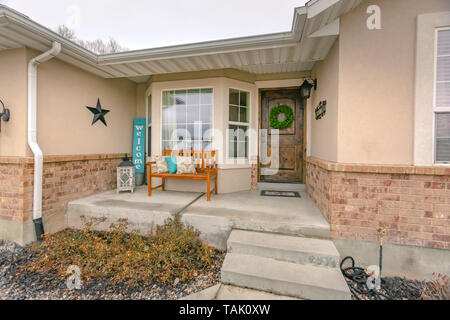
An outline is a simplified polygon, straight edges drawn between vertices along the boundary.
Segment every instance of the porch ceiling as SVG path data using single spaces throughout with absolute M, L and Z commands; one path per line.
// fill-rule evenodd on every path
M 5 6 L 0 5 L 0 50 L 24 47 L 24 46 L 41 51 L 49 50 L 53 41 L 62 43 L 62 53 L 57 58 L 104 78 L 128 78 L 137 82 L 144 82 L 150 75 L 195 71 L 232 68 L 256 74 L 304 71 L 311 70 L 315 62 L 325 59 L 339 34 L 339 18 L 360 4 L 365 0 L 312 0 L 303 7 L 295 9 L 292 31 L 264 35 L 150 49 L 103 55 L 97 55 L 85 49 L 31 20 L 26 16 Z

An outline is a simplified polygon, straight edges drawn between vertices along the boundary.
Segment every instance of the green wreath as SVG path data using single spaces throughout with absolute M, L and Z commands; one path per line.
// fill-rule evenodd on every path
M 285 105 L 280 105 L 270 110 L 270 126 L 275 129 L 283 130 L 291 127 L 292 124 L 294 120 L 294 113 L 291 107 L 287 105 L 283 104 Z M 279 115 L 283 113 L 284 114 L 286 119 L 282 122 L 279 121 Z

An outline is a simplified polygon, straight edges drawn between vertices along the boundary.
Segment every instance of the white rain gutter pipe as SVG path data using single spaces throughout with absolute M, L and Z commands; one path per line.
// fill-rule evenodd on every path
M 33 205 L 33 221 L 35 226 L 36 236 L 38 241 L 42 241 L 42 236 L 44 232 L 42 220 L 42 195 L 43 173 L 43 154 L 37 142 L 37 69 L 39 65 L 57 56 L 61 51 L 61 44 L 57 42 L 54 42 L 52 48 L 48 51 L 31 60 L 28 65 L 28 144 L 34 155 L 34 182 Z

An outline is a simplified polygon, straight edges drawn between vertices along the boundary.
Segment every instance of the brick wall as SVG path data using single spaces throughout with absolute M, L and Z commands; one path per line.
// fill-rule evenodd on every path
M 32 181 L 30 181 L 29 176 L 32 171 L 32 165 L 27 158 L 18 159 L 10 158 L 0 158 L 0 220 L 23 221 L 23 216 L 24 210 L 30 210 L 29 205 L 30 199 L 28 199 L 29 190 L 32 189 Z
M 65 212 L 69 201 L 116 188 L 116 169 L 124 155 L 119 155 L 103 155 L 48 157 L 44 157 L 43 188 L 43 215 L 49 215 Z M 33 186 L 34 164 L 33 158 L 0 158 L 0 219 L 26 222 L 32 219 Z
M 329 221 L 333 238 L 342 238 L 368 240 L 377 240 L 376 231 L 380 226 L 388 231 L 385 240 L 392 243 L 446 249 L 450 249 L 450 167 L 425 167 L 405 166 L 347 165 L 332 163 L 310 158 L 307 162 L 307 180 L 308 192 Z

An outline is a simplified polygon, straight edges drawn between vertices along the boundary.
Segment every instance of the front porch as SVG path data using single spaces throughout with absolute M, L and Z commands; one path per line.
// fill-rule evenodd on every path
M 131 230 L 138 230 L 143 233 L 148 232 L 158 225 L 163 224 L 166 219 L 180 215 L 183 222 L 194 227 L 201 232 L 201 237 L 209 244 L 221 249 L 225 249 L 228 238 L 233 229 L 238 229 L 319 238 L 330 238 L 330 226 L 312 200 L 307 194 L 305 186 L 298 184 L 259 184 L 257 190 L 212 196 L 212 202 L 207 202 L 205 194 L 193 192 L 155 191 L 152 197 L 148 197 L 146 187 L 138 188 L 135 193 L 125 193 L 117 194 L 114 190 L 70 202 L 67 211 L 68 227 L 79 228 L 84 224 L 82 216 L 89 218 L 105 218 L 105 221 L 95 227 L 99 229 L 108 229 L 111 223 L 115 222 L 119 219 L 128 219 Z M 262 197 L 261 190 L 298 191 L 302 198 Z

